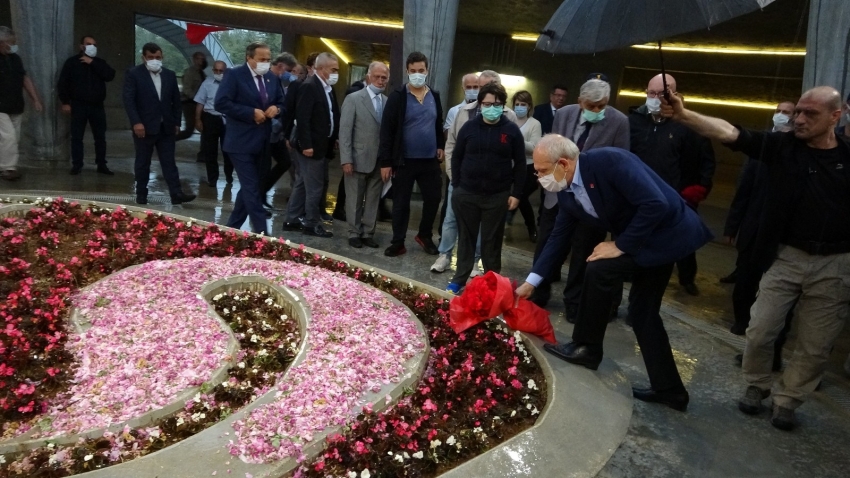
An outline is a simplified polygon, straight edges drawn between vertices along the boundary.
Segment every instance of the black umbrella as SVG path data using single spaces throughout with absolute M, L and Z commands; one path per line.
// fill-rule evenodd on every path
M 550 53 L 583 54 L 600 52 L 648 42 L 657 41 L 661 52 L 661 39 L 675 35 L 707 28 L 764 7 L 775 0 L 565 0 L 547 24 L 543 33 L 537 40 L 536 48 Z M 661 59 L 661 69 L 664 74 L 663 53 Z

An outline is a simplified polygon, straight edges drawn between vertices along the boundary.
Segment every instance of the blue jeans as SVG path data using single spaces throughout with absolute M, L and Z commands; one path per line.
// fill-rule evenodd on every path
M 453 186 L 449 184 L 447 197 L 445 199 L 448 205 L 446 215 L 441 233 L 441 239 L 438 248 L 439 254 L 446 254 L 450 259 L 452 256 L 452 251 L 457 243 L 458 235 L 458 227 L 456 217 L 451 204 L 451 198 L 453 190 Z M 479 230 L 475 252 L 475 263 L 481 256 L 481 235 Z

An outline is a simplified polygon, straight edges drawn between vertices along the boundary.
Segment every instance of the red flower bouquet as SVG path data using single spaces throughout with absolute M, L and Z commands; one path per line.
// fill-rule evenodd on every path
M 503 315 L 508 326 L 513 329 L 539 336 L 548 342 L 555 343 L 554 331 L 549 319 L 549 313 L 528 300 L 521 298 L 515 303 L 513 287 L 509 279 L 489 270 L 485 275 L 473 278 L 466 287 L 463 293 L 450 302 L 450 324 L 454 331 L 459 333 L 481 322 L 498 316 Z

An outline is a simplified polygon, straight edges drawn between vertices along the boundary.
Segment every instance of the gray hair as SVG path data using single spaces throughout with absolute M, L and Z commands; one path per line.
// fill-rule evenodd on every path
M 578 158 L 580 151 L 576 144 L 570 140 L 558 134 L 552 133 L 546 135 L 540 140 L 535 148 L 535 152 L 540 152 L 549 162 L 554 163 L 560 158 L 574 159 Z
M 480 73 L 479 78 L 490 78 L 493 80 L 490 82 L 494 82 L 500 85 L 501 85 L 501 78 L 499 74 L 495 71 L 491 70 L 485 70 Z
M 8 42 L 11 38 L 15 36 L 15 34 L 13 30 L 9 27 L 5 26 L 0 26 L 0 42 Z
M 338 58 L 332 54 L 327 52 L 323 52 L 318 55 L 314 64 L 314 68 L 319 68 L 323 67 L 329 63 L 333 61 L 334 62 L 338 62 Z
M 379 61 L 374 61 L 369 64 L 367 71 L 367 74 L 371 74 L 375 68 L 379 67 L 383 67 L 389 71 L 389 70 L 388 66 L 384 63 Z
M 291 53 L 283 52 L 270 62 L 273 65 L 277 65 L 282 63 L 291 68 L 293 68 L 297 63 L 297 59 Z
M 479 75 L 475 73 L 470 73 L 463 75 L 463 76 L 461 80 L 462 81 L 462 85 L 464 85 L 466 78 L 471 77 L 472 77 L 477 81 L 479 77 Z
M 580 99 L 592 102 L 598 102 L 610 97 L 610 86 L 607 82 L 597 79 L 590 79 L 581 86 L 579 97 Z

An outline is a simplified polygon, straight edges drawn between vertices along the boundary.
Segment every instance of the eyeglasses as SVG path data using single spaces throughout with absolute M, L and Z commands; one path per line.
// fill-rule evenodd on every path
M 483 107 L 493 107 L 491 106 L 503 107 L 504 105 L 503 103 L 495 102 L 482 102 L 481 105 Z
M 664 95 L 664 91 L 658 91 L 658 92 L 651 90 L 646 90 L 647 96 L 650 98 L 656 98 Z M 675 94 L 675 92 L 671 90 L 670 94 Z

